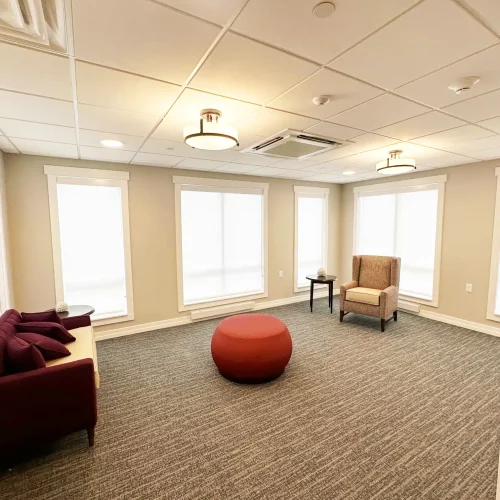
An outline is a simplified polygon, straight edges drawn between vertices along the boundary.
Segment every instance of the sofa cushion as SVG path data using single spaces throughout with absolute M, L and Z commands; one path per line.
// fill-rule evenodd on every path
M 21 317 L 19 313 L 13 309 L 8 310 L 0 316 L 0 376 L 4 376 L 7 372 L 6 351 L 7 341 L 10 336 L 16 333 L 15 324 L 21 321 Z
M 10 374 L 29 371 L 40 368 L 44 368 L 46 365 L 43 357 L 39 350 L 33 345 L 24 340 L 12 334 L 7 340 L 6 351 L 6 358 L 7 372 Z
M 15 325 L 17 332 L 26 333 L 35 333 L 40 334 L 58 341 L 64 344 L 75 341 L 75 337 L 68 332 L 63 326 L 57 323 L 43 322 L 26 322 L 24 323 L 19 323 Z
M 93 339 L 92 327 L 84 327 L 73 330 L 76 340 L 66 346 L 70 352 L 70 356 L 46 362 L 48 367 L 89 358 L 95 360 L 94 344 Z
M 49 311 L 39 312 L 33 313 L 29 313 L 21 312 L 21 322 L 44 322 L 57 323 L 63 325 L 62 320 L 54 309 Z
M 18 337 L 35 346 L 41 353 L 45 361 L 48 361 L 68 356 L 72 353 L 61 343 L 49 337 L 35 333 L 17 333 Z
M 379 305 L 380 301 L 380 295 L 382 290 L 375 289 L 362 287 L 355 287 L 347 290 L 346 295 L 346 300 L 356 302 L 373 305 Z

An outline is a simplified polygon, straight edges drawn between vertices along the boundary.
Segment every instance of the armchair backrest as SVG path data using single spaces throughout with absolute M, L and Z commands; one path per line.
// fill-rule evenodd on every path
M 396 257 L 363 255 L 355 255 L 353 258 L 353 280 L 358 282 L 358 286 L 368 288 L 372 288 L 382 290 L 390 286 L 394 286 L 399 287 L 401 259 Z

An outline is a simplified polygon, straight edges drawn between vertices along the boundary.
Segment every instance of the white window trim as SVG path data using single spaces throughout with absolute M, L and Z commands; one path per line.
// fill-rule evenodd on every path
M 497 183 L 495 203 L 494 222 L 493 229 L 492 250 L 490 268 L 490 272 L 488 298 L 486 318 L 493 321 L 500 322 L 500 316 L 494 314 L 496 296 L 498 273 L 498 267 L 500 263 L 499 255 L 500 249 L 500 167 L 495 169 L 495 174 L 497 178 Z
M 447 180 L 447 174 L 428 177 L 411 179 L 399 181 L 361 186 L 353 188 L 354 198 L 353 244 L 353 254 L 357 253 L 358 200 L 360 195 L 366 196 L 384 194 L 393 194 L 397 193 L 424 190 L 431 188 L 437 188 L 438 192 L 438 205 L 436 231 L 436 246 L 434 268 L 433 297 L 431 301 L 414 296 L 402 294 L 398 296 L 407 301 L 435 307 L 439 306 L 440 277 L 441 265 L 442 243 L 444 208 L 445 184 Z
M 300 196 L 305 197 L 320 197 L 324 199 L 324 217 L 323 221 L 324 243 L 324 247 L 323 251 L 326 258 L 326 268 L 329 269 L 328 246 L 328 226 L 329 212 L 328 208 L 329 188 L 321 188 L 306 186 L 294 186 L 294 220 L 294 293 L 304 292 L 310 288 L 310 286 L 298 286 L 298 220 L 298 199 Z M 316 288 L 323 288 L 327 285 L 321 285 Z
M 103 170 L 44 165 L 44 172 L 47 176 L 49 199 L 49 208 L 51 227 L 51 234 L 53 254 L 54 274 L 56 302 L 64 302 L 64 295 L 59 217 L 58 213 L 57 182 L 58 178 L 72 178 L 77 184 L 79 180 L 83 184 L 102 184 L 120 187 L 122 196 L 122 211 L 125 264 L 127 299 L 127 315 L 108 317 L 94 321 L 92 326 L 98 326 L 134 320 L 133 282 L 132 278 L 129 209 L 128 194 L 128 186 L 129 172 Z
M 175 188 L 175 219 L 176 241 L 177 281 L 178 303 L 178 311 L 183 312 L 225 305 L 240 302 L 268 297 L 268 196 L 269 184 L 243 181 L 239 181 L 211 178 L 203 178 L 179 176 L 173 176 L 173 181 Z M 225 299 L 217 299 L 201 302 L 194 304 L 184 305 L 183 296 L 182 236 L 181 225 L 181 194 L 182 186 L 187 186 L 195 190 L 196 186 L 205 187 L 214 187 L 220 189 L 221 192 L 226 191 L 261 191 L 263 195 L 263 202 L 264 206 L 263 215 L 264 257 L 264 292 L 256 294 L 241 294 Z

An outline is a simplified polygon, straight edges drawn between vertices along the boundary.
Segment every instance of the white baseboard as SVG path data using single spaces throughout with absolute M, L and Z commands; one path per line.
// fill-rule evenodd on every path
M 431 311 L 421 309 L 417 315 L 423 317 L 437 321 L 457 326 L 487 334 L 495 336 L 500 337 L 500 328 L 466 320 L 438 313 Z
M 106 331 L 96 332 L 96 341 L 104 340 L 119 337 L 140 333 L 168 328 L 193 323 L 189 315 L 176 318 L 130 326 Z M 255 311 L 296 303 L 309 300 L 309 295 L 298 295 L 281 299 L 256 303 L 253 309 Z M 328 297 L 328 290 L 324 291 L 319 291 L 314 294 L 315 298 Z M 339 288 L 333 290 L 334 295 L 338 295 L 340 292 Z

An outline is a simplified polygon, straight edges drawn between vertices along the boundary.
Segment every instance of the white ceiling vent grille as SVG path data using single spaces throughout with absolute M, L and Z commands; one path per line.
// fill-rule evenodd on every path
M 340 147 L 344 144 L 340 141 L 313 135 L 293 130 L 285 130 L 252 146 L 241 151 L 245 153 L 262 154 L 291 159 L 304 159 L 329 150 Z
M 47 48 L 60 52 L 67 52 L 64 4 L 64 0 L 0 0 L 0 38 L 4 39 Z

